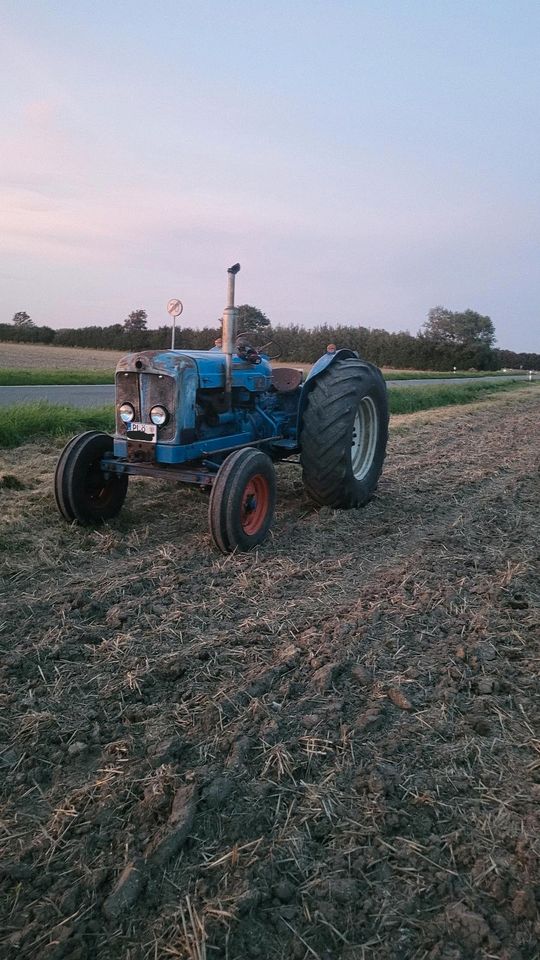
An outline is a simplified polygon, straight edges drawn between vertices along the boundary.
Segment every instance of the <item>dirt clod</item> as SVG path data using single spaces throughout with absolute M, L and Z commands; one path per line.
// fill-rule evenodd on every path
M 445 918 L 447 929 L 451 936 L 467 947 L 479 947 L 489 936 L 489 927 L 484 917 L 479 914 L 467 909 L 462 903 L 450 904 L 445 913 Z
M 233 792 L 234 788 L 234 783 L 232 779 L 227 777 L 219 776 L 212 781 L 206 789 L 204 795 L 205 801 L 212 807 L 218 808 L 223 805 Z
M 188 748 L 184 738 L 178 735 L 170 737 L 155 744 L 149 749 L 149 754 L 154 764 L 161 765 L 171 763 L 178 763 Z
M 103 910 L 106 916 L 111 919 L 116 919 L 133 906 L 143 891 L 146 881 L 146 869 L 143 861 L 139 859 L 127 864 L 120 875 L 114 888 L 103 904 Z
M 407 711 L 412 709 L 412 705 L 410 701 L 400 689 L 391 687 L 387 694 L 392 703 L 399 708 Z
M 74 757 L 80 755 L 84 753 L 88 750 L 88 744 L 83 741 L 75 741 L 68 745 L 67 751 L 69 755 Z
M 328 663 L 315 670 L 311 679 L 311 685 L 320 692 L 325 692 L 329 690 L 340 668 L 340 664 L 336 662 Z
M 288 903 L 294 897 L 296 890 L 295 885 L 287 880 L 281 880 L 276 886 L 274 892 L 276 897 L 283 903 Z
M 331 879 L 328 884 L 328 893 L 331 899 L 340 904 L 346 904 L 356 902 L 358 895 L 358 883 L 354 878 L 342 877 L 344 878 L 337 877 Z
M 532 888 L 528 886 L 517 891 L 512 900 L 512 911 L 515 917 L 522 917 L 533 921 L 537 915 L 537 910 L 534 892 Z
M 368 683 L 370 678 L 368 672 L 363 666 L 359 665 L 354 665 L 351 669 L 350 674 L 352 679 L 356 681 L 357 683 L 362 685 Z
M 145 856 L 149 859 L 153 866 L 163 866 L 182 849 L 191 831 L 195 817 L 198 795 L 198 788 L 196 784 L 188 784 L 177 789 L 174 796 L 171 811 L 167 825 L 158 832 L 146 849 Z
M 478 693 L 484 695 L 488 695 L 492 693 L 495 687 L 495 679 L 488 677 L 482 677 L 478 679 L 476 686 Z

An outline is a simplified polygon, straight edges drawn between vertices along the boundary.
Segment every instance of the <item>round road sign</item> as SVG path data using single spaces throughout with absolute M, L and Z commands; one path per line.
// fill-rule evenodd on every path
M 178 299 L 173 299 L 169 300 L 166 308 L 168 313 L 173 317 L 177 317 L 181 314 L 183 310 L 183 306 L 182 302 Z

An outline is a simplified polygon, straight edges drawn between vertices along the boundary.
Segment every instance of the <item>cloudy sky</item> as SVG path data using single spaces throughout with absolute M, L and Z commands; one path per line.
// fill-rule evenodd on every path
M 26 309 L 37 323 L 55 327 L 121 322 L 133 308 L 146 307 L 152 327 L 166 322 L 166 300 L 176 295 L 185 302 L 183 321 L 194 326 L 216 321 L 224 305 L 226 266 L 239 259 L 238 300 L 259 306 L 275 322 L 311 325 L 335 321 L 416 332 L 434 304 L 458 310 L 470 307 L 492 317 L 501 347 L 540 351 L 540 5 L 533 0 L 159 0 L 3 0 L 0 27 L 0 321 L 10 320 L 16 310 Z

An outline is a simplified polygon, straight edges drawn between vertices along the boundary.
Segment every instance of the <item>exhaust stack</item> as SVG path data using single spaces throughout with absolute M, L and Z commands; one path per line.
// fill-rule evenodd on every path
M 240 264 L 236 263 L 228 269 L 227 304 L 223 312 L 222 325 L 222 349 L 226 356 L 226 368 L 225 393 L 228 410 L 231 406 L 232 392 L 232 356 L 235 346 L 237 331 L 237 309 L 234 304 L 235 294 L 235 279 L 236 275 L 240 270 Z

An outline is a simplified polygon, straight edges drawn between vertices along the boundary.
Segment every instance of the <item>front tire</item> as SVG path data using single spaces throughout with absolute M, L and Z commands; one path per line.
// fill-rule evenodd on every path
M 309 393 L 300 432 L 301 461 L 306 492 L 317 504 L 346 509 L 364 506 L 373 495 L 383 466 L 388 435 L 388 407 L 386 385 L 378 368 L 365 361 L 349 358 L 336 361 L 317 378 Z
M 76 436 L 70 439 L 63 449 L 57 462 L 54 479 L 54 491 L 56 504 L 59 511 L 66 521 L 73 522 L 75 518 L 68 495 L 68 491 L 66 481 L 66 467 L 69 461 L 72 450 L 80 441 L 81 437 L 86 437 L 96 435 L 98 431 L 89 431 L 84 434 Z
M 262 451 L 251 448 L 243 448 L 231 454 L 220 467 L 211 491 L 209 507 L 209 527 L 214 542 L 220 551 L 226 554 L 236 550 L 249 551 L 265 539 L 273 518 L 276 495 L 275 469 L 270 458 Z
M 93 431 L 89 431 L 74 438 L 66 445 L 59 459 L 55 474 L 55 497 L 58 508 L 63 517 L 70 522 L 75 521 L 83 525 L 96 525 L 112 519 L 120 512 L 127 492 L 128 480 L 127 475 L 105 474 L 101 467 L 102 456 L 113 451 L 113 439 L 110 435 Z

